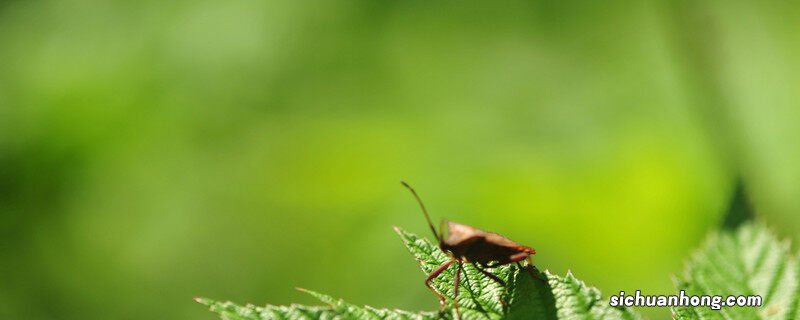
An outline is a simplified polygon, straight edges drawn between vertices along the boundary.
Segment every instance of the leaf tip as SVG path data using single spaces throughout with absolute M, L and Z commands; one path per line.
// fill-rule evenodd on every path
M 193 297 L 193 300 L 201 304 L 208 306 L 212 303 L 212 300 L 200 296 L 197 296 Z
M 407 244 L 414 241 L 415 235 L 410 233 L 407 231 L 397 226 L 392 226 L 395 232 L 403 241 L 403 242 Z
M 303 288 L 297 287 L 297 290 L 310 295 L 315 298 L 327 304 L 332 305 L 333 305 L 337 304 L 337 300 L 334 298 L 330 296 L 317 292 Z

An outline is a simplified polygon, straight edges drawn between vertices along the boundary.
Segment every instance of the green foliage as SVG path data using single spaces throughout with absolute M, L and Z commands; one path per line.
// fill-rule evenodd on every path
M 678 290 L 684 290 L 686 295 L 709 295 L 726 297 L 730 295 L 760 295 L 763 299 L 762 307 L 723 307 L 719 310 L 713 310 L 709 307 L 672 307 L 674 319 L 800 319 L 800 269 L 796 257 L 790 253 L 788 242 L 781 242 L 763 225 L 746 221 L 736 229 L 725 228 L 712 234 L 702 248 L 692 255 L 687 264 L 684 277 L 676 281 Z M 637 314 L 627 308 L 612 308 L 596 288 L 587 286 L 570 272 L 562 277 L 527 266 L 522 271 L 514 265 L 501 266 L 490 271 L 508 284 L 505 288 L 482 274 L 472 264 L 465 264 L 457 299 L 462 319 L 530 319 L 533 314 L 538 319 L 640 319 Z M 451 266 L 432 282 L 433 287 L 448 298 L 442 310 L 435 312 L 412 312 L 356 306 L 320 293 L 303 290 L 323 302 L 326 306 L 304 306 L 300 305 L 255 307 L 251 305 L 243 306 L 201 298 L 196 299 L 226 320 L 306 319 L 456 319 L 454 291 L 455 266 Z M 429 273 L 451 258 L 429 241 L 397 228 L 397 232 L 424 272 Z
M 378 309 L 367 306 L 361 307 L 353 305 L 313 291 L 302 290 L 324 302 L 328 306 L 307 306 L 294 304 L 287 306 L 279 306 L 269 305 L 262 307 L 250 305 L 240 306 L 230 302 L 220 302 L 203 298 L 197 298 L 196 301 L 209 307 L 211 311 L 219 314 L 223 320 L 256 320 L 279 319 L 368 319 L 406 320 L 443 319 L 438 313 L 430 312 L 413 313 L 399 310 Z
M 589 287 L 569 273 L 562 278 L 548 272 L 542 273 L 529 265 L 524 271 L 512 265 L 495 268 L 491 272 L 507 283 L 507 287 L 503 287 L 481 273 L 470 264 L 466 264 L 459 288 L 458 301 L 461 319 L 530 319 L 533 315 L 538 319 L 639 319 L 630 309 L 609 307 L 596 288 Z M 250 305 L 240 306 L 230 302 L 219 302 L 203 298 L 196 299 L 226 320 L 308 319 L 456 319 L 453 297 L 456 266 L 451 266 L 432 282 L 433 286 L 449 298 L 440 312 L 410 312 L 398 310 L 378 309 L 367 306 L 356 306 L 326 295 L 302 289 L 323 302 L 326 306 L 304 306 L 300 305 L 259 307 Z M 424 272 L 429 273 L 450 258 L 430 241 L 396 228 L 397 232 Z
M 218 302 L 210 299 L 202 298 L 195 298 L 196 301 L 209 307 L 211 311 L 219 314 L 222 319 L 229 320 L 271 319 L 324 319 L 329 317 L 333 312 L 332 307 L 318 307 L 297 305 L 283 306 L 278 306 L 268 305 L 264 307 L 259 307 L 251 305 L 240 306 L 230 302 Z
M 723 307 L 719 310 L 712 310 L 707 307 L 677 307 L 672 309 L 675 319 L 800 319 L 798 303 L 800 297 L 798 275 L 798 265 L 796 257 L 789 252 L 789 242 L 781 242 L 763 225 L 751 222 L 745 223 L 735 230 L 724 230 L 712 234 L 703 247 L 690 257 L 685 270 L 684 279 L 677 280 L 677 290 L 685 290 L 687 295 L 717 295 L 725 297 L 729 295 L 760 295 L 763 299 L 763 307 Z

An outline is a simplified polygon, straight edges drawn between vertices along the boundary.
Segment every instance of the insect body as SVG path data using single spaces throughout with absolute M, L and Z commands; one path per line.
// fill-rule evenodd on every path
M 454 299 L 456 313 L 459 315 L 457 297 L 461 274 L 463 270 L 463 263 L 472 263 L 477 270 L 502 286 L 505 286 L 505 282 L 485 269 L 515 263 L 522 269 L 520 261 L 526 260 L 533 266 L 531 255 L 537 253 L 534 249 L 520 244 L 496 233 L 483 231 L 468 225 L 447 221 L 448 234 L 445 239 L 443 229 L 444 221 L 440 225 L 440 230 L 437 232 L 422 201 L 415 191 L 408 183 L 401 181 L 404 186 L 409 189 L 419 204 L 425 216 L 431 230 L 439 243 L 440 249 L 452 258 L 434 270 L 425 280 L 425 285 L 439 297 L 441 305 L 445 305 L 446 297 L 434 289 L 430 282 L 455 262 L 457 266 L 457 271 L 454 278 Z

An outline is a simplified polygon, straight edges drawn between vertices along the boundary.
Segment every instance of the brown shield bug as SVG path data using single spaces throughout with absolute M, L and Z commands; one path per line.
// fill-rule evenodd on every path
M 519 261 L 526 260 L 533 266 L 531 255 L 537 253 L 534 249 L 520 244 L 496 233 L 483 231 L 468 225 L 447 221 L 448 233 L 447 238 L 444 238 L 443 226 L 445 221 L 441 222 L 439 232 L 437 232 L 427 211 L 421 199 L 413 188 L 406 181 L 401 181 L 402 185 L 406 187 L 414 196 L 423 212 L 431 230 L 438 241 L 440 249 L 451 257 L 450 261 L 444 263 L 428 275 L 424 283 L 431 291 L 439 297 L 441 305 L 445 306 L 446 298 L 442 293 L 436 291 L 430 282 L 437 277 L 455 262 L 458 266 L 454 279 L 454 295 L 453 299 L 456 312 L 460 319 L 457 298 L 461 274 L 463 270 L 463 263 L 472 263 L 477 270 L 502 286 L 506 285 L 503 280 L 485 269 L 512 263 L 516 263 L 519 268 L 524 269 Z M 541 279 L 530 272 L 533 277 L 541 281 Z

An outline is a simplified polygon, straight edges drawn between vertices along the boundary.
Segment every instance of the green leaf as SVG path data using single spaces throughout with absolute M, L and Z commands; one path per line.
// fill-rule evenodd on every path
M 240 306 L 230 302 L 220 302 L 205 298 L 195 298 L 196 301 L 209 307 L 211 311 L 217 313 L 225 320 L 260 320 L 283 319 L 301 320 L 310 319 L 370 319 L 405 320 L 446 319 L 447 317 L 436 312 L 425 312 L 415 313 L 398 310 L 377 309 L 368 306 L 360 307 L 338 300 L 326 295 L 307 290 L 300 289 L 327 304 L 327 306 L 307 306 L 294 304 L 287 306 L 278 306 L 268 305 L 264 307 L 258 307 L 252 305 Z
M 361 307 L 347 303 L 342 300 L 338 300 L 326 295 L 303 289 L 300 291 L 304 291 L 317 298 L 321 301 L 329 305 L 337 315 L 346 316 L 347 319 L 394 319 L 398 320 L 409 319 L 441 319 L 446 317 L 437 312 L 427 312 L 415 313 L 399 310 L 378 309 L 367 306 Z
M 763 298 L 762 307 L 723 307 L 719 310 L 713 310 L 708 307 L 672 307 L 673 314 L 676 319 L 800 319 L 800 310 L 798 310 L 798 300 L 800 296 L 800 281 L 798 281 L 798 264 L 795 256 L 790 254 L 788 242 L 780 242 L 763 224 L 753 223 L 746 223 L 735 230 L 726 230 L 713 233 L 702 247 L 689 260 L 685 269 L 684 278 L 676 281 L 677 290 L 685 290 L 687 295 L 718 295 L 724 298 L 730 295 L 759 295 Z
M 278 306 L 268 305 L 264 307 L 257 307 L 252 305 L 240 306 L 230 302 L 220 302 L 205 298 L 196 298 L 195 300 L 200 303 L 209 307 L 211 311 L 219 314 L 222 319 L 227 320 L 245 320 L 268 319 L 330 319 L 337 314 L 331 307 L 315 307 L 298 305 L 282 306 Z
M 543 273 L 529 266 L 522 270 L 513 265 L 503 266 L 489 270 L 506 283 L 506 288 L 481 273 L 472 264 L 465 264 L 458 295 L 459 312 L 463 320 L 480 319 L 639 319 L 630 309 L 610 307 L 607 300 L 603 299 L 597 289 L 589 287 L 569 273 L 563 278 L 547 272 Z M 230 302 L 220 302 L 203 298 L 195 299 L 226 320 L 258 320 L 285 319 L 289 320 L 312 319 L 366 319 L 371 320 L 390 319 L 394 320 L 457 319 L 454 307 L 454 279 L 457 266 L 453 265 L 431 282 L 437 290 L 449 298 L 443 310 L 432 312 L 411 312 L 399 310 L 379 309 L 367 306 L 357 306 L 326 295 L 303 289 L 301 290 L 315 297 L 325 304 L 324 306 L 306 306 L 300 305 L 278 306 L 268 305 L 261 307 L 250 305 L 240 306 Z M 395 227 L 406 246 L 419 263 L 422 270 L 428 274 L 450 258 L 435 245 L 427 240 Z M 430 299 L 438 299 L 432 293 Z M 422 287 L 422 276 L 418 283 Z

